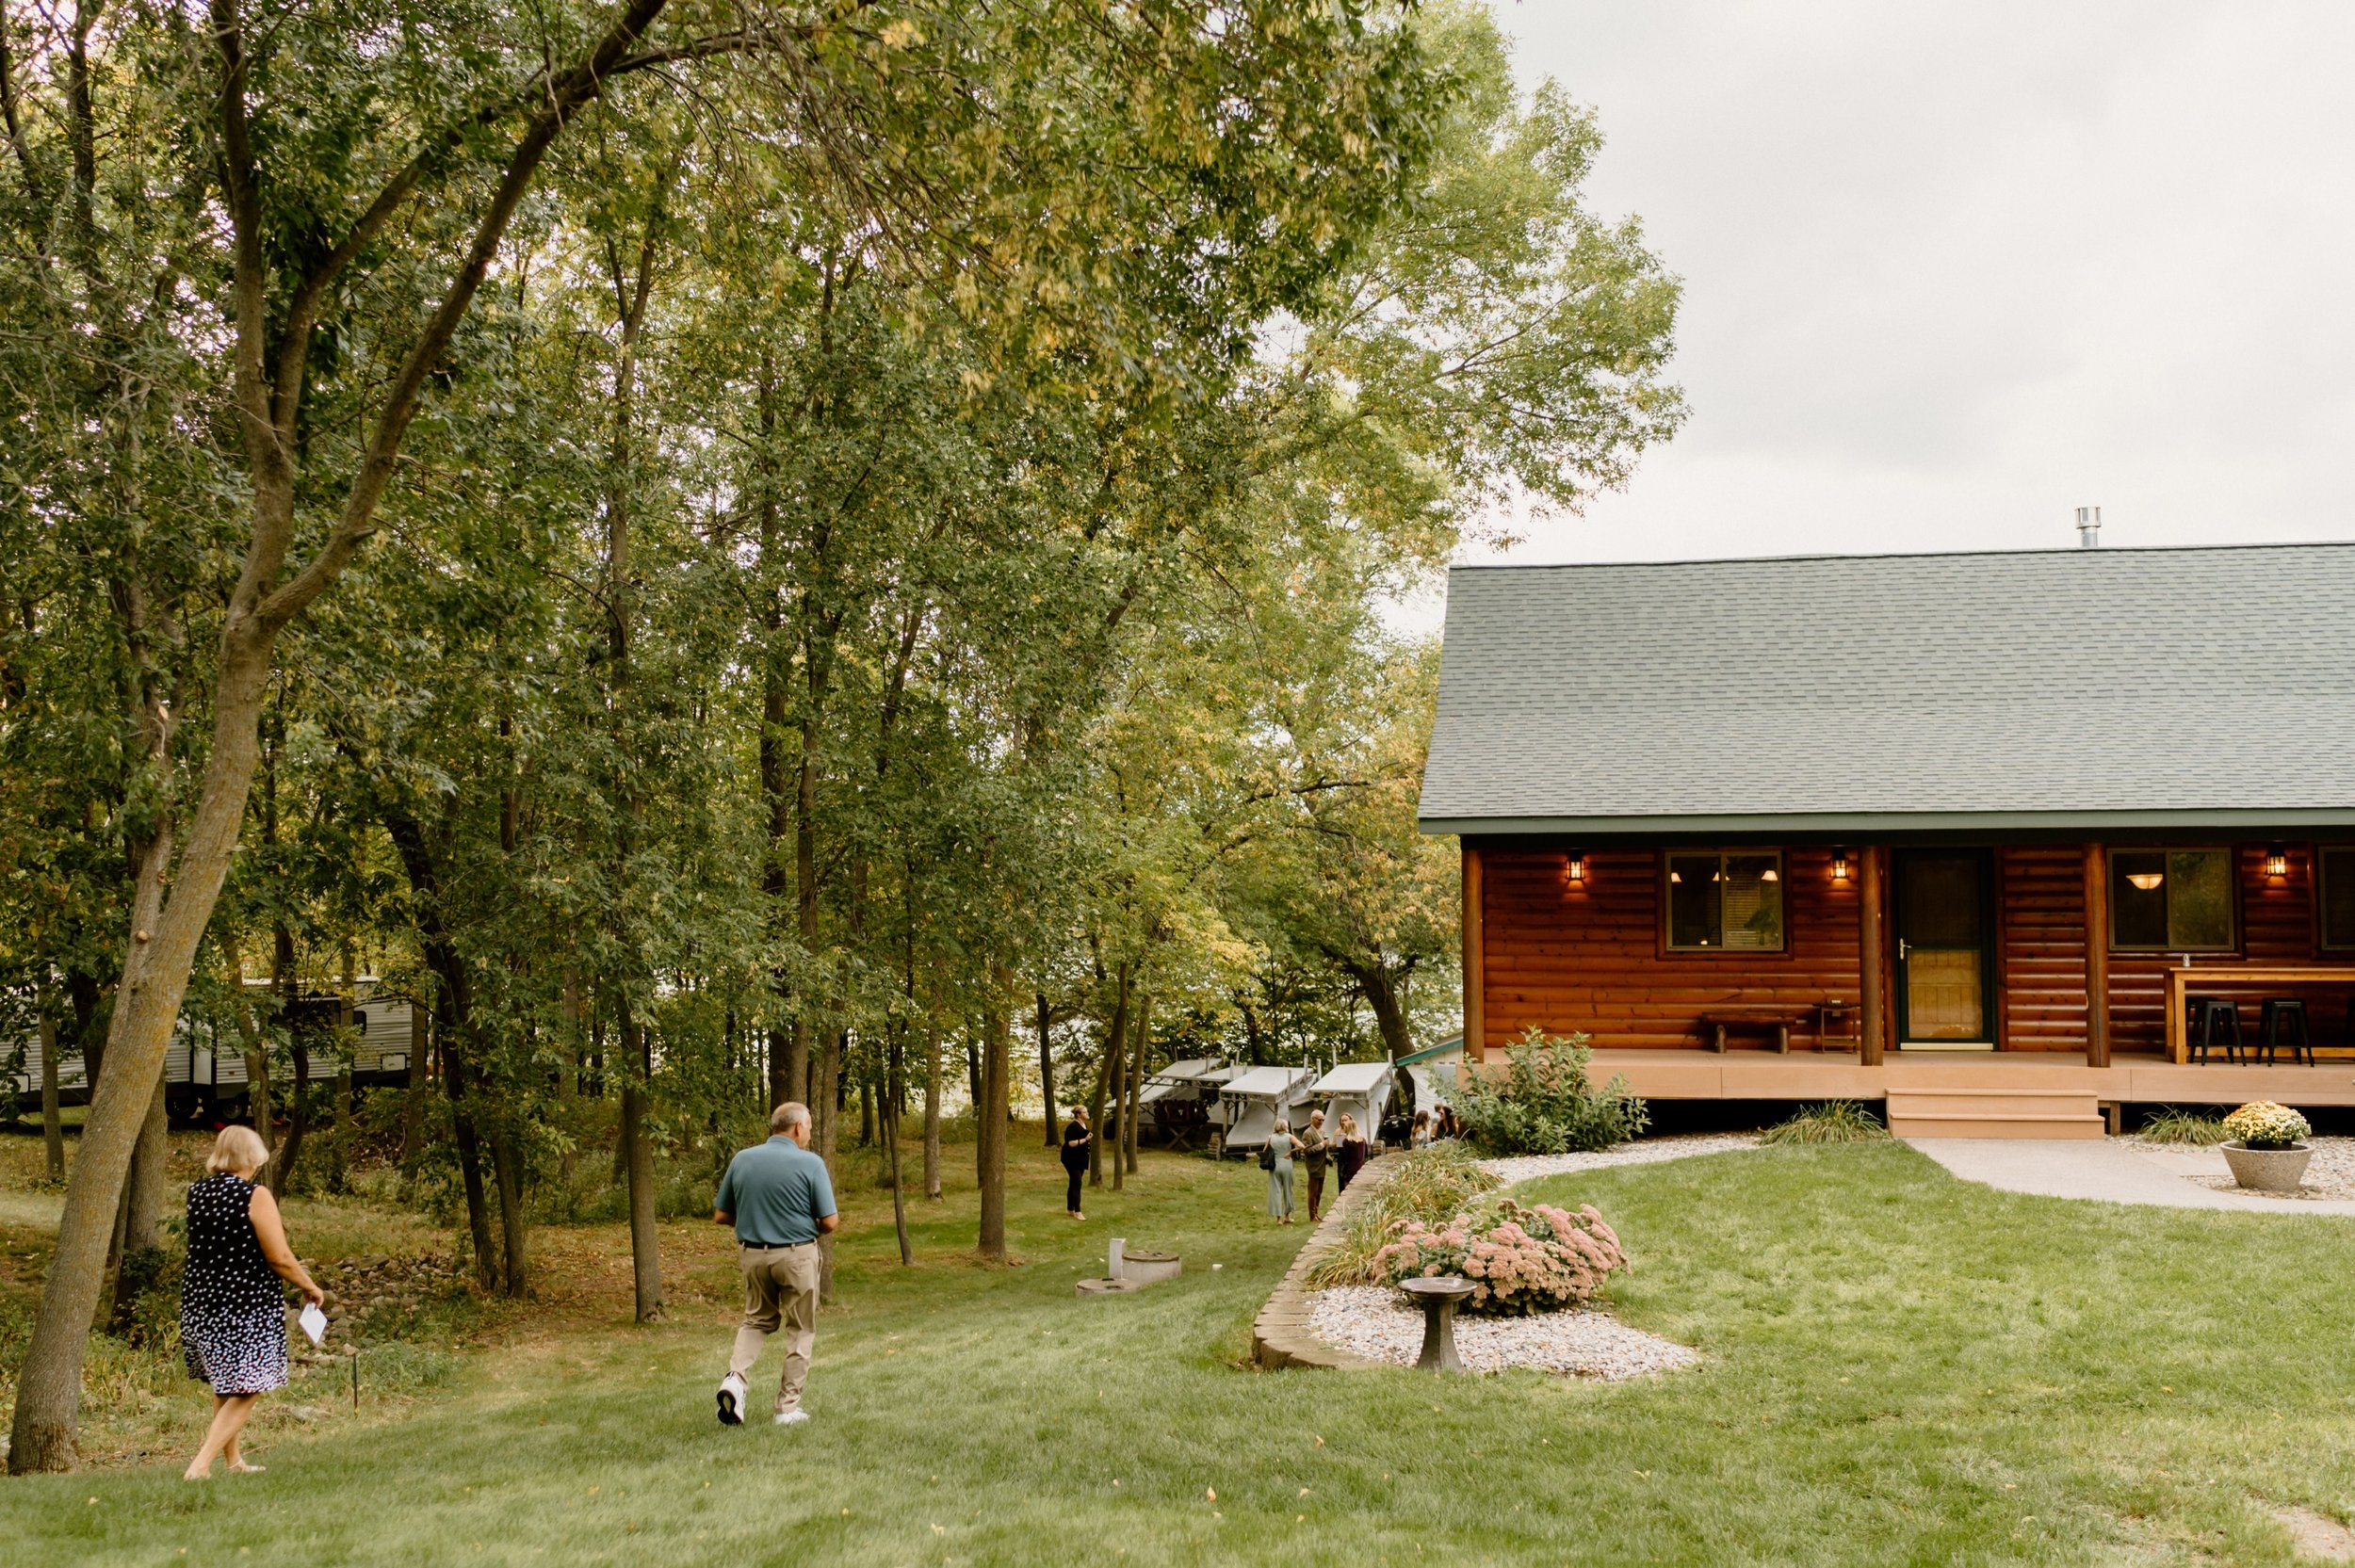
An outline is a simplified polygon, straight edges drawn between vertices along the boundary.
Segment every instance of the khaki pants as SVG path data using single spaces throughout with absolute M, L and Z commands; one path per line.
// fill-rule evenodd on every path
M 746 1285 L 745 1314 L 736 1335 L 729 1370 L 743 1379 L 759 1357 L 768 1337 L 783 1324 L 788 1328 L 787 1351 L 776 1408 L 779 1414 L 798 1407 L 814 1344 L 820 1270 L 820 1249 L 816 1242 L 785 1247 L 739 1246 L 739 1265 Z

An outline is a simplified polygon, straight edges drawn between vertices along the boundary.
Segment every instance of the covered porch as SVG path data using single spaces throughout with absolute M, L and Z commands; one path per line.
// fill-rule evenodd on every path
M 1674 1049 L 1626 1048 L 1596 1051 L 1592 1071 L 1598 1079 L 1622 1075 L 1632 1091 L 1648 1099 L 1810 1102 L 1839 1098 L 1881 1103 L 1900 1136 L 2091 1137 L 2115 1128 L 2119 1107 L 2129 1105 L 2233 1105 L 2262 1098 L 2307 1107 L 2355 1106 L 2355 1060 L 2326 1060 L 2316 1066 L 2177 1064 L 2159 1052 L 2113 1052 L 2106 1066 L 2091 1065 L 2085 1051 L 2010 1052 L 1963 1056 L 1891 1054 L 1870 1064 L 1855 1050 L 1807 1051 L 1782 1055 L 1758 1049 L 1711 1053 Z

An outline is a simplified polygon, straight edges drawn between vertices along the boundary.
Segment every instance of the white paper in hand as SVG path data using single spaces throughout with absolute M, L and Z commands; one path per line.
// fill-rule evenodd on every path
M 328 1318 L 316 1302 L 307 1302 L 299 1314 L 298 1324 L 315 1347 L 322 1342 L 328 1324 Z

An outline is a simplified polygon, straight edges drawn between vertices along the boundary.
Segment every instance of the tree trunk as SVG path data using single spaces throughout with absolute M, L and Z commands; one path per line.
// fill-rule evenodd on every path
M 1059 1143 L 1057 1100 L 1054 1084 L 1051 1042 L 1052 1010 L 1047 994 L 1041 989 L 1034 995 L 1037 1023 L 1040 1072 L 1043 1098 L 1044 1146 L 1054 1149 Z
M 138 1292 L 159 1275 L 163 1252 L 162 1223 L 169 1188 L 167 1166 L 169 1157 L 168 1124 L 164 1088 L 159 1076 L 137 1143 L 126 1184 L 122 1226 L 115 1267 L 111 1331 L 125 1335 L 132 1327 L 134 1308 Z
M 928 1200 L 937 1202 L 943 1198 L 941 1152 L 943 1053 L 942 1033 L 936 1016 L 930 1016 L 926 1024 L 926 1071 L 922 1156 L 924 1194 Z
M 858 1142 L 861 1147 L 871 1147 L 875 1145 L 877 1138 L 875 1098 L 871 1082 L 863 1076 L 859 1085 L 861 1122 Z
M 983 1017 L 982 1063 L 983 1097 L 976 1108 L 977 1140 L 980 1149 L 980 1199 L 979 1251 L 986 1260 L 1004 1263 L 1007 1256 L 1005 1235 L 1005 1180 L 1010 1084 L 1010 1020 L 1007 1004 L 1013 990 L 1013 976 L 1000 970 L 996 975 Z
M 288 1029 L 293 1073 L 289 1102 L 290 1124 L 285 1142 L 273 1144 L 271 1158 L 258 1181 L 280 1197 L 286 1195 L 307 1123 L 308 1052 L 300 1035 L 294 1033 L 292 1003 L 296 979 L 292 931 L 281 921 L 273 927 L 271 988 L 276 1000 L 278 1023 Z M 266 841 L 275 838 L 274 779 L 266 780 L 266 796 L 272 801 L 266 821 Z
M 969 1104 L 978 1123 L 984 1089 L 979 1042 L 972 1022 L 968 1019 L 961 1034 L 966 1061 Z M 977 1176 L 979 1172 L 979 1150 L 976 1146 Z
M 309 1112 L 312 1103 L 309 1049 L 298 1033 L 290 1045 L 293 1072 L 287 1137 L 274 1151 L 259 1183 L 280 1197 L 289 1195 L 308 1126 Z
M 240 951 L 234 935 L 223 940 L 226 975 L 233 998 L 233 1015 L 242 1043 L 248 1079 L 247 1105 L 248 1119 L 268 1151 L 275 1144 L 268 1046 L 255 1017 L 245 978 Z
M 446 1014 L 437 1029 L 442 1043 L 442 1075 L 446 1094 L 452 1107 L 453 1136 L 461 1175 L 478 1285 L 486 1293 L 495 1293 L 500 1284 L 482 1177 L 480 1142 L 468 1103 L 468 1075 L 464 1057 Z
M 1126 1040 L 1131 998 L 1133 969 L 1127 962 L 1115 966 L 1115 998 L 1113 1015 L 1104 1032 L 1101 1062 L 1090 1101 L 1090 1125 L 1094 1132 L 1088 1146 L 1089 1186 L 1102 1186 L 1102 1146 L 1109 1129 L 1106 1118 L 1108 1093 L 1118 1075 L 1120 1059 Z
M 904 1023 L 896 1026 L 890 1038 L 885 1071 L 884 1119 L 882 1131 L 887 1158 L 894 1213 L 895 1230 L 902 1267 L 912 1266 L 912 1245 L 907 1222 L 901 1150 L 900 1086 L 903 1072 L 902 1046 Z
M 1413 1053 L 1414 1047 L 1407 1017 L 1392 976 L 1381 963 L 1346 962 L 1344 966 L 1373 1012 L 1386 1051 L 1393 1063 Z
M 412 1016 L 400 1124 L 399 1164 L 405 1178 L 422 1151 L 424 1097 L 429 1088 L 430 1033 L 430 1005 L 422 995 L 412 999 Z
M 817 1124 L 818 1151 L 826 1165 L 831 1184 L 840 1187 L 836 1148 L 840 1120 L 839 1105 L 844 1030 L 831 1029 L 822 1032 L 820 1052 L 813 1072 L 811 1110 Z M 820 1248 L 820 1294 L 821 1302 L 831 1303 L 835 1299 L 835 1233 L 821 1233 L 818 1242 Z
M 41 1107 L 47 1175 L 50 1182 L 61 1182 L 65 1175 L 65 1161 L 57 1075 L 57 1032 L 54 1019 L 43 1013 L 39 1026 L 42 1062 L 41 1085 Z
M 559 1182 L 569 1191 L 576 1178 L 577 1149 L 573 1140 L 577 1124 L 575 1103 L 585 1051 L 581 1026 L 582 1009 L 577 968 L 569 962 L 562 970 L 561 1004 L 566 1024 L 558 1077 L 558 1099 L 566 1141 L 560 1155 Z
M 643 1125 L 646 1107 L 645 1059 L 640 1028 L 625 1002 L 620 1014 L 621 1046 L 626 1064 L 622 1097 L 621 1141 L 626 1159 L 629 1221 L 633 1260 L 636 1321 L 661 1321 L 664 1317 L 652 1155 Z
M 1142 1088 L 1145 1077 L 1151 1010 L 1150 992 L 1141 987 L 1137 995 L 1135 1038 L 1128 1060 L 1129 1097 L 1124 1124 L 1122 1150 L 1127 1172 L 1134 1174 L 1138 1169 L 1139 1124 L 1142 1107 Z
M 501 1288 L 507 1297 L 519 1299 L 527 1294 L 527 1226 L 521 1193 L 520 1158 L 510 1135 L 502 1128 L 495 1127 L 487 1138 L 500 1215 L 502 1276 Z

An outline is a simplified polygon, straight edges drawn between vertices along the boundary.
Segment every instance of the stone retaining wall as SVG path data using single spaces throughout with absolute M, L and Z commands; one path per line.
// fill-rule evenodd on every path
M 1316 1338 L 1308 1327 L 1309 1309 L 1305 1279 L 1319 1259 L 1337 1245 L 1349 1215 L 1364 1197 L 1389 1178 L 1397 1156 L 1385 1154 L 1368 1161 L 1347 1190 L 1337 1197 L 1254 1320 L 1252 1359 L 1261 1367 L 1271 1369 L 1295 1366 L 1339 1368 L 1369 1368 L 1382 1364 L 1335 1349 Z

